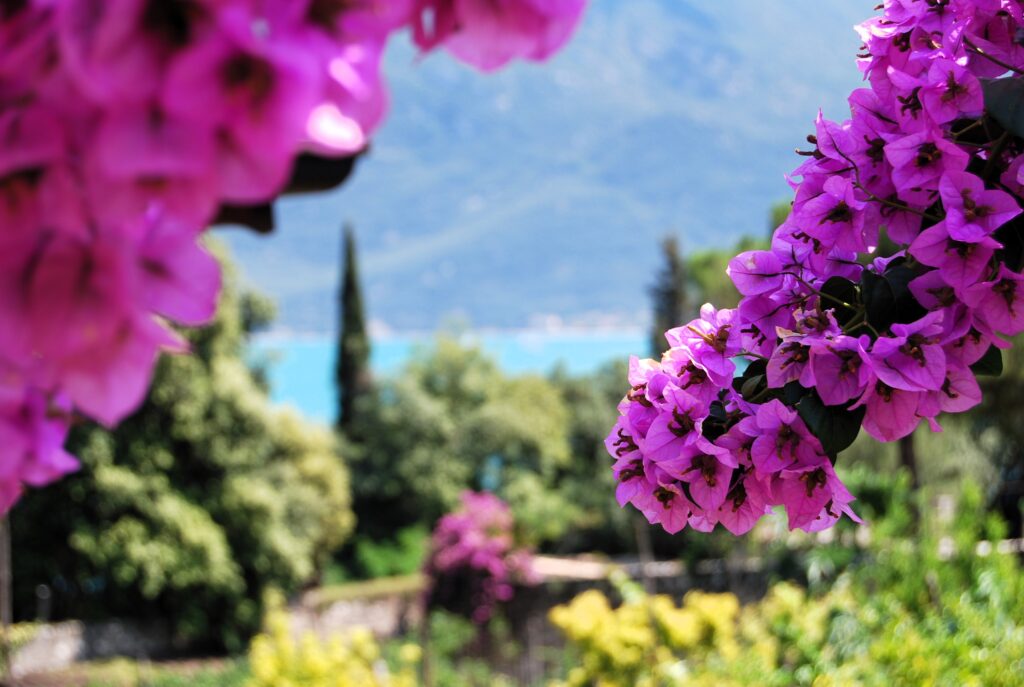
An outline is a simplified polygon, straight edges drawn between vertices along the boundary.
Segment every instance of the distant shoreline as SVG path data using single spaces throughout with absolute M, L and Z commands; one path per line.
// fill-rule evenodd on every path
M 471 330 L 455 335 L 461 344 L 478 348 L 505 373 L 511 375 L 531 374 L 546 375 L 557 369 L 574 376 L 590 374 L 615 361 L 625 364 L 630 355 L 646 355 L 649 344 L 648 334 L 638 329 L 565 328 L 554 329 Z M 250 349 L 256 360 L 266 360 L 272 400 L 277 403 L 292 405 L 310 417 L 329 422 L 333 419 L 336 405 L 334 374 L 336 347 L 333 335 L 312 332 L 296 333 L 278 330 L 256 336 Z M 372 340 L 370 363 L 374 373 L 383 377 L 400 374 L 409 362 L 430 351 L 430 345 L 441 332 L 389 332 Z
M 379 334 L 370 334 L 373 341 L 428 341 L 441 337 L 451 337 L 461 340 L 473 340 L 487 337 L 548 338 L 552 339 L 595 338 L 608 338 L 623 339 L 647 336 L 646 330 L 635 328 L 609 328 L 566 327 L 557 329 L 537 328 L 523 328 L 503 329 L 493 328 L 469 329 L 464 332 L 449 332 L 442 330 L 414 330 L 396 331 Z M 257 334 L 252 338 L 262 344 L 278 341 L 311 341 L 320 342 L 333 339 L 335 335 L 331 333 L 282 330 L 272 330 Z

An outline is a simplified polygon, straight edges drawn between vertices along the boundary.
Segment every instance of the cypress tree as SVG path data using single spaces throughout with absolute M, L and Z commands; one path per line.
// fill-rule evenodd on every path
M 679 326 L 689 319 L 690 309 L 687 291 L 687 270 L 686 263 L 681 253 L 678 240 L 673 236 L 666 236 L 662 243 L 664 263 L 656 282 L 650 289 L 653 305 L 653 322 L 651 334 L 651 355 L 659 359 L 668 348 L 664 333 L 669 329 Z
M 338 400 L 337 427 L 352 439 L 352 432 L 360 407 L 359 399 L 371 392 L 372 380 L 369 367 L 370 343 L 367 333 L 358 267 L 354 232 L 351 226 L 347 225 L 344 230 L 343 253 L 343 270 L 339 295 L 339 326 L 336 365 L 336 381 Z

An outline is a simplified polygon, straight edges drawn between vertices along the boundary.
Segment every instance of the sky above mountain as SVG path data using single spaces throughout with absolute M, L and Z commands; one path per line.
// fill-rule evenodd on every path
M 347 220 L 356 226 L 368 312 L 373 321 L 397 330 L 430 330 L 454 318 L 478 327 L 517 328 L 549 321 L 638 327 L 647 321 L 647 290 L 658 267 L 660 238 L 670 232 L 681 237 L 687 250 L 730 246 L 743 235 L 766 233 L 769 206 L 789 194 L 783 175 L 799 163 L 793 148 L 804 147 L 819 106 L 832 118 L 846 117 L 845 96 L 861 82 L 853 58 L 860 44 L 851 26 L 871 13 L 871 3 L 846 0 L 699 2 L 691 0 L 594 0 L 571 46 L 547 65 L 522 64 L 485 77 L 438 53 L 420 60 L 403 36 L 393 41 L 386 60 L 393 110 L 352 179 L 338 191 L 280 201 L 278 231 L 268 238 L 224 231 L 248 282 L 277 299 L 281 329 L 325 333 L 334 327 L 340 227 Z

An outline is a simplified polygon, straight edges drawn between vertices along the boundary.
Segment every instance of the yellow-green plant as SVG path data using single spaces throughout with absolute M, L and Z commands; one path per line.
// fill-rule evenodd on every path
M 246 687 L 418 687 L 417 666 L 421 659 L 421 650 L 416 644 L 405 644 L 398 653 L 400 665 L 397 671 L 392 672 L 382 658 L 380 646 L 368 630 L 356 631 L 345 637 L 339 636 L 324 641 L 310 633 L 296 640 L 279 595 L 273 595 L 269 602 L 264 631 L 253 639 L 249 651 L 251 678 Z
M 590 590 L 551 611 L 551 621 L 562 630 L 578 658 L 564 682 L 554 682 L 550 687 L 796 687 L 887 687 L 891 685 L 928 685 L 932 687 L 1016 687 L 1024 683 L 1024 622 L 1017 600 L 1022 574 L 1012 557 L 992 554 L 984 558 L 971 554 L 976 569 L 956 594 L 946 593 L 934 582 L 935 600 L 924 610 L 907 603 L 894 588 L 873 589 L 859 576 L 845 573 L 827 593 L 816 596 L 791 583 L 777 583 L 761 601 L 741 609 L 734 595 L 690 592 L 678 606 L 669 597 L 645 595 L 636 585 L 618 585 L 625 601 L 617 608 L 598 590 Z M 924 576 L 939 579 L 933 570 L 924 570 Z
M 568 638 L 579 654 L 579 663 L 569 670 L 566 681 L 553 683 L 553 687 L 582 687 L 592 685 L 603 687 L 662 687 L 682 684 L 689 671 L 687 663 L 689 658 L 714 653 L 725 658 L 735 657 L 740 649 L 736 639 L 736 620 L 741 607 L 735 595 L 689 592 L 679 607 L 668 595 L 647 596 L 632 585 L 619 583 L 625 601 L 615 609 L 604 594 L 596 590 L 585 591 L 568 604 L 551 609 L 550 619 Z

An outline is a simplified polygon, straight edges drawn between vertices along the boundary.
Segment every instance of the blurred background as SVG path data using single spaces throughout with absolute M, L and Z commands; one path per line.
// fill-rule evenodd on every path
M 12 513 L 14 629 L 2 650 L 10 685 L 358 685 L 1023 684 L 1024 672 L 1024 576 L 1020 574 L 1024 358 L 1011 352 L 1002 376 L 987 382 L 985 406 L 891 446 L 861 438 L 839 461 L 866 526 L 843 525 L 818 536 L 787 532 L 783 518 L 770 518 L 746 537 L 688 532 L 671 537 L 617 506 L 604 441 L 625 386 L 628 355 L 660 356 L 663 330 L 693 317 L 701 303 L 736 304 L 724 267 L 735 253 L 763 245 L 788 211 L 788 173 L 818 111 L 842 120 L 846 94 L 858 85 L 854 25 L 869 8 L 840 0 L 724 4 L 670 0 L 594 1 L 574 42 L 544 68 L 518 65 L 487 79 L 442 58 L 417 59 L 411 47 L 396 42 L 387 58 L 392 113 L 350 181 L 337 191 L 281 200 L 276 233 L 261 237 L 231 226 L 215 232 L 212 242 L 230 277 L 214 327 L 188 334 L 196 355 L 163 359 L 147 405 L 113 433 L 89 425 L 76 428 L 70 449 L 84 461 L 80 474 L 26 496 Z M 441 555 L 475 537 L 492 543 L 485 567 Z M 462 499 L 465 491 L 492 492 L 508 505 L 493 521 Z

